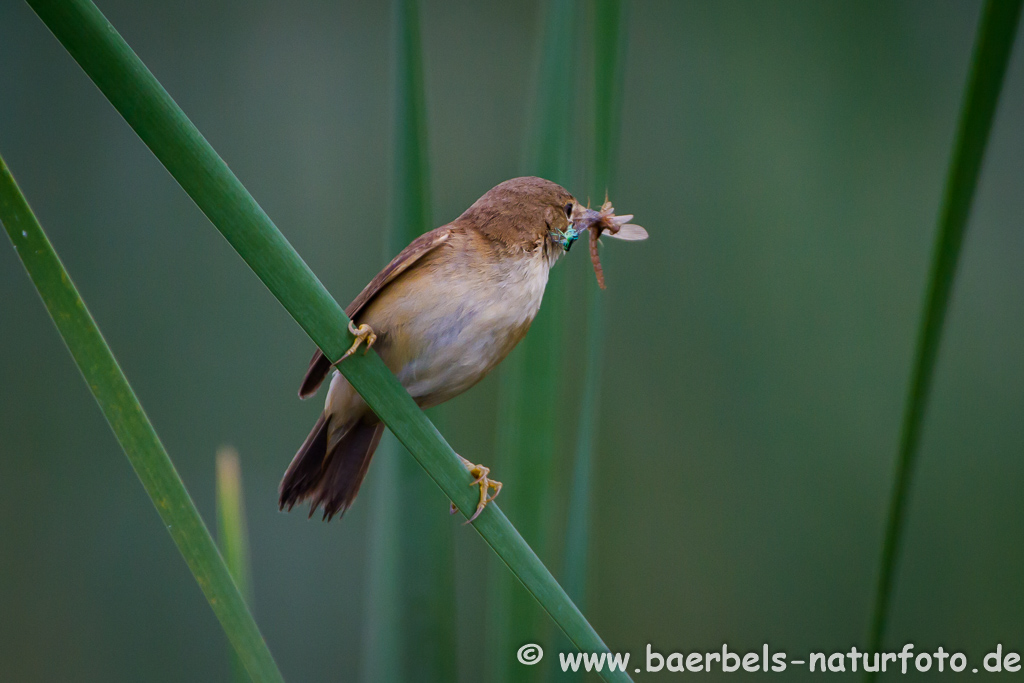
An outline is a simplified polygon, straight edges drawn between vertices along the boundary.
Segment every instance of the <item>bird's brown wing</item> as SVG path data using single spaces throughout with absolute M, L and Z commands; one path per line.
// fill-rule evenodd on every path
M 420 259 L 448 240 L 452 231 L 452 227 L 442 226 L 424 234 L 414 240 L 404 249 L 376 276 L 348 306 L 345 311 L 349 318 L 353 319 L 388 285 Z M 304 399 L 313 396 L 333 366 L 320 349 L 316 349 L 299 390 L 299 396 Z
M 448 226 L 443 226 L 423 234 L 415 239 L 404 249 L 376 276 L 348 306 L 345 312 L 349 317 L 354 319 L 365 306 L 389 284 L 421 258 L 448 240 L 452 232 L 452 228 Z

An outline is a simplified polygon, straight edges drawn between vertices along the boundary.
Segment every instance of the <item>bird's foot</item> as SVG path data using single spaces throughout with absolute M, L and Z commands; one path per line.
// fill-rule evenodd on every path
M 349 321 L 348 330 L 355 338 L 354 342 L 342 357 L 331 365 L 336 366 L 355 353 L 360 346 L 365 343 L 364 355 L 373 346 L 377 339 L 377 336 L 369 325 L 365 324 L 361 324 L 357 326 L 351 321 Z
M 480 490 L 479 502 L 474 513 L 464 524 L 469 524 L 477 518 L 486 506 L 498 496 L 502 488 L 502 483 L 489 478 L 490 469 L 482 465 L 475 464 L 461 456 L 458 456 L 470 474 L 477 478 L 469 485 L 479 486 Z M 457 510 L 456 504 L 450 503 L 450 513 L 454 514 Z M 494 489 L 493 495 L 489 495 L 490 489 Z

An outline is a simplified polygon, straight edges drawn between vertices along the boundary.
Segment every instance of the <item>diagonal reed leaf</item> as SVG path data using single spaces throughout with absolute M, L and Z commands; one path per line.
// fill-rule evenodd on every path
M 216 455 L 216 478 L 217 534 L 219 548 L 230 573 L 239 591 L 246 603 L 251 605 L 250 559 L 243 498 L 239 456 L 236 449 L 226 446 L 219 449 Z M 249 683 L 251 679 L 237 654 L 232 651 L 231 655 L 232 669 L 236 683 Z
M 935 367 L 945 318 L 972 202 L 1014 39 L 1022 5 L 1021 0 L 988 0 L 984 6 L 978 30 L 968 82 L 965 90 L 953 154 L 947 174 L 927 290 L 904 412 L 895 474 L 883 544 L 868 645 L 868 652 L 878 652 L 884 635 L 890 606 L 895 567 L 904 531 L 908 496 L 917 459 L 922 425 Z
M 283 683 L 283 679 L 241 594 L 162 444 L 92 317 L 4 162 L 0 157 L 0 220 L 84 378 L 168 531 L 188 565 L 236 652 L 255 683 Z
M 344 312 L 232 172 L 94 4 L 88 0 L 28 0 L 31 7 L 165 167 L 290 314 L 330 359 L 339 359 L 353 339 L 347 330 L 349 321 Z M 472 479 L 446 442 L 375 353 L 355 355 L 340 366 L 345 377 L 452 501 L 463 511 L 474 510 Z M 608 652 L 604 643 L 496 504 L 489 505 L 472 525 L 578 648 L 588 652 Z M 631 681 L 627 673 L 605 671 L 602 676 L 607 681 Z
M 398 451 L 405 450 L 389 435 L 380 443 L 370 484 L 376 512 L 369 523 L 371 536 L 369 609 L 370 619 L 362 679 L 368 683 L 386 683 L 415 680 L 425 683 L 449 683 L 457 678 L 453 521 L 443 512 L 448 502 L 413 459 Z M 414 239 L 431 228 L 429 169 L 421 44 L 417 0 L 393 0 L 395 96 L 393 194 L 390 226 L 385 263 Z M 403 491 L 400 496 L 393 495 L 396 487 Z
M 548 549 L 550 523 L 553 516 L 551 484 L 561 427 L 558 402 L 561 383 L 561 343 L 564 332 L 565 268 L 553 268 L 549 277 L 542 307 L 525 339 L 503 364 L 499 394 L 498 465 L 510 484 L 503 499 L 524 535 L 542 553 Z M 546 4 L 532 129 L 526 152 L 525 174 L 541 176 L 568 187 L 572 136 L 573 68 L 578 0 L 549 0 Z M 520 588 L 502 572 L 493 578 L 501 607 L 491 613 L 489 649 L 495 653 L 494 681 L 535 681 L 543 675 L 543 668 L 522 666 L 512 657 L 519 645 L 539 639 L 543 628 L 534 605 L 523 598 Z

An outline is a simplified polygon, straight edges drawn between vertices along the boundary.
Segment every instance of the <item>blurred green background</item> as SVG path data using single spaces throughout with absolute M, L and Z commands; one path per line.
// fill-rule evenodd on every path
M 715 3 L 633 2 L 630 10 L 622 129 L 611 199 L 652 233 L 649 242 L 606 248 L 607 362 L 598 449 L 588 616 L 611 648 L 640 657 L 647 642 L 663 652 L 770 647 L 798 655 L 864 645 L 907 378 L 941 192 L 980 7 L 978 2 Z M 188 199 L 25 4 L 5 2 L 0 13 L 0 148 L 108 339 L 208 523 L 214 521 L 214 453 L 225 442 L 241 452 L 253 564 L 254 612 L 287 679 L 357 681 L 366 617 L 368 490 L 344 520 L 329 525 L 276 511 L 277 481 L 322 405 L 294 397 L 313 345 Z M 226 639 L 92 400 L 11 248 L 2 247 L 0 265 L 0 680 L 227 680 Z M 347 303 L 382 266 L 391 182 L 391 12 L 387 3 L 262 2 L 101 3 L 101 7 L 341 303 Z M 1024 37 L 1018 35 L 976 200 L 938 364 L 887 642 L 965 651 L 976 662 L 995 646 L 1024 651 L 1024 505 L 1024 265 Z M 538 3 L 433 2 L 421 3 L 435 224 L 449 221 L 492 185 L 520 173 L 535 83 L 541 14 Z M 486 650 L 487 548 L 455 518 L 461 680 L 474 683 Z M 445 409 L 445 436 L 463 455 L 492 465 L 497 377 L 492 377 Z M 574 298 L 594 283 L 584 249 L 563 261 Z M 576 410 L 581 361 L 567 348 L 566 411 Z M 580 153 L 570 191 L 586 196 L 587 155 Z M 580 306 L 570 306 L 570 343 L 580 344 Z M 560 469 L 566 482 L 573 427 L 567 424 Z M 552 656 L 557 642 L 546 632 L 537 636 Z M 542 556 L 558 574 L 559 552 Z M 785 678 L 811 677 L 791 667 Z

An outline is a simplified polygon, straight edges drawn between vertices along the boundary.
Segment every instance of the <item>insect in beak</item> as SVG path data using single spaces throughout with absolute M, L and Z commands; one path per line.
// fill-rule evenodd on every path
M 569 230 L 577 236 L 585 232 L 590 231 L 590 255 L 600 289 L 605 289 L 605 284 L 597 247 L 598 240 L 603 233 L 615 238 L 630 241 L 647 239 L 647 232 L 641 227 L 627 222 L 632 219 L 633 215 L 616 216 L 612 205 L 607 199 L 600 210 L 594 210 L 577 204 L 574 209 Z M 564 245 L 566 252 L 568 247 Z
M 566 232 L 565 240 L 563 243 L 564 252 L 568 253 L 575 242 L 578 238 L 580 234 L 571 226 Z
M 558 230 L 552 231 L 552 234 L 555 238 L 555 240 L 563 249 L 567 253 L 569 252 L 572 246 L 582 233 L 583 232 L 577 230 L 572 224 L 564 231 Z

